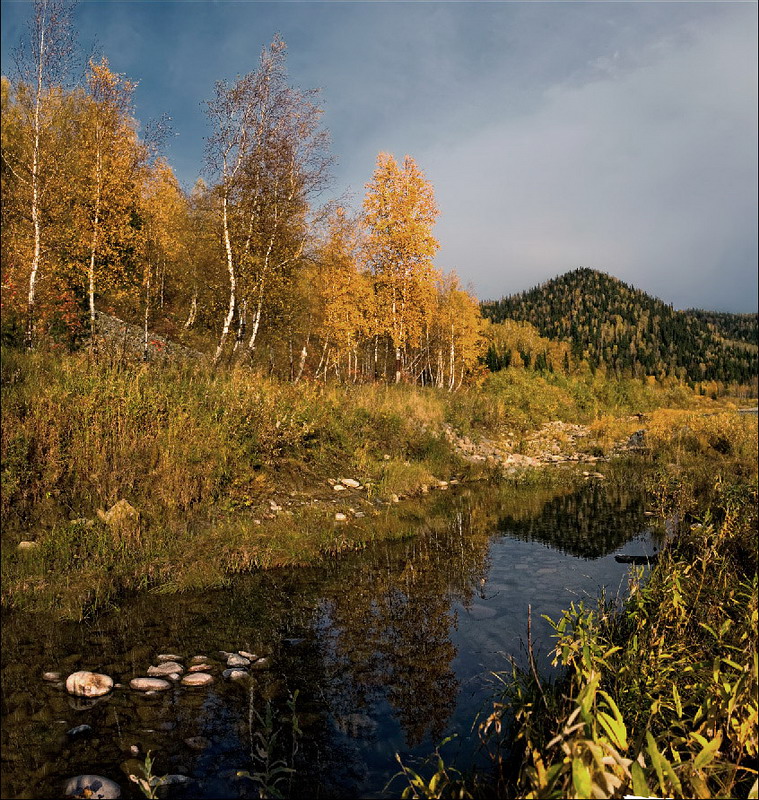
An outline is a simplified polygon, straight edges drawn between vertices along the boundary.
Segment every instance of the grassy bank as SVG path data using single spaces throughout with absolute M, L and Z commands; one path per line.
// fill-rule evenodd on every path
M 428 796 L 471 795 L 536 798 L 615 797 L 625 795 L 679 797 L 756 797 L 757 737 L 757 419 L 728 414 L 709 416 L 671 413 L 660 417 L 649 431 L 648 441 L 657 470 L 649 488 L 662 513 L 679 524 L 646 583 L 632 573 L 630 596 L 621 610 L 602 600 L 597 608 L 573 604 L 555 624 L 556 636 L 555 663 L 564 667 L 564 677 L 556 684 L 542 680 L 537 669 L 501 674 L 506 689 L 479 730 L 495 762 L 497 787 L 461 781 L 449 771 Z
M 410 386 L 293 384 L 274 381 L 245 369 L 213 372 L 200 365 L 90 363 L 86 355 L 65 356 L 5 349 L 2 355 L 2 451 L 3 603 L 6 608 L 54 608 L 73 618 L 109 603 L 120 591 L 149 588 L 170 591 L 218 585 L 232 572 L 268 566 L 308 563 L 325 555 L 360 547 L 377 536 L 406 535 L 390 526 L 374 524 L 394 495 L 410 495 L 455 476 L 465 479 L 490 475 L 489 467 L 464 461 L 443 433 L 446 426 L 467 436 L 512 437 L 553 419 L 592 423 L 609 439 L 616 415 L 647 411 L 662 406 L 700 406 L 711 403 L 675 385 L 664 387 L 587 375 L 569 378 L 510 369 L 489 377 L 483 385 L 453 393 Z M 119 538 L 97 519 L 96 512 L 123 498 L 141 512 L 140 538 Z M 328 481 L 345 477 L 359 479 L 364 490 L 336 493 Z M 21 539 L 35 541 L 35 548 L 20 554 L 15 547 Z M 349 520 L 336 526 L 334 513 L 344 511 Z

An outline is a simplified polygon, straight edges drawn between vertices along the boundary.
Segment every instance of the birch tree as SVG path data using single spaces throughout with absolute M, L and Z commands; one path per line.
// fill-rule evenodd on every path
M 229 278 L 229 300 L 214 361 L 220 361 L 236 312 L 238 316 L 238 332 L 247 329 L 247 310 L 253 315 L 246 348 L 251 355 L 255 348 L 269 291 L 286 269 L 295 267 L 303 252 L 307 228 L 308 198 L 323 187 L 330 159 L 326 152 L 327 134 L 320 129 L 321 111 L 315 101 L 315 92 L 301 91 L 288 86 L 285 65 L 286 45 L 278 36 L 262 52 L 258 69 L 236 80 L 233 84 L 217 83 L 214 99 L 208 103 L 208 112 L 215 130 L 208 142 L 207 163 L 218 182 L 222 239 Z M 237 345 L 243 337 L 238 333 Z
M 36 296 L 44 249 L 43 209 L 52 176 L 56 170 L 56 160 L 47 146 L 48 132 L 55 123 L 57 100 L 60 96 L 60 88 L 65 79 L 73 52 L 73 34 L 71 27 L 73 4 L 67 0 L 35 0 L 28 28 L 28 39 L 20 44 L 15 53 L 20 107 L 26 119 L 29 146 L 20 152 L 22 159 L 14 164 L 3 155 L 3 161 L 16 178 L 28 188 L 28 203 L 32 243 L 28 282 L 25 342 L 27 347 L 33 346 Z

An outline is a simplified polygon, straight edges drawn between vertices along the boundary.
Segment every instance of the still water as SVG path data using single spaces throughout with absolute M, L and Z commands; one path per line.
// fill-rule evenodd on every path
M 609 470 L 606 478 L 551 489 L 508 484 L 461 487 L 406 507 L 402 512 L 417 534 L 400 542 L 382 543 L 317 567 L 275 571 L 238 577 L 230 589 L 187 595 L 142 594 L 89 624 L 60 623 L 38 615 L 6 616 L 3 628 L 2 679 L 2 798 L 58 797 L 67 778 L 83 773 L 104 775 L 120 784 L 123 798 L 143 796 L 127 776 L 150 749 L 155 759 L 155 774 L 187 775 L 193 783 L 169 788 L 167 797 L 256 797 L 257 786 L 236 772 L 261 770 L 261 762 L 251 754 L 268 707 L 274 715 L 271 730 L 281 729 L 272 756 L 292 755 L 291 727 L 279 718 L 290 713 L 287 703 L 296 693 L 295 708 L 303 734 L 297 741 L 296 774 L 279 785 L 295 797 L 399 797 L 405 783 L 399 779 L 385 787 L 397 770 L 396 751 L 408 765 L 417 765 L 443 737 L 458 734 L 445 748 L 446 761 L 463 768 L 478 762 L 472 724 L 493 691 L 492 671 L 507 670 L 509 653 L 523 664 L 528 605 L 532 606 L 533 637 L 541 670 L 550 675 L 551 628 L 540 615 L 555 617 L 574 600 L 594 601 L 603 586 L 611 597 L 626 593 L 628 566 L 615 562 L 614 553 L 651 554 L 656 534 L 648 529 L 641 478 Z M 201 654 L 212 660 L 215 682 L 207 688 L 176 687 L 149 698 L 128 688 L 129 679 L 144 675 L 159 653 L 174 653 L 186 660 Z M 42 672 L 54 670 L 66 675 L 81 668 L 105 673 L 124 685 L 92 705 L 69 697 L 61 687 L 42 681 Z M 270 668 L 252 673 L 251 680 L 234 682 L 222 677 L 223 652 L 241 649 L 270 657 Z M 75 737 L 66 732 L 85 723 L 92 731 Z

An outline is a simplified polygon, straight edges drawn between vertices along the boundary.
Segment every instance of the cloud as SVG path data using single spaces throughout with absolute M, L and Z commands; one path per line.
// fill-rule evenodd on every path
M 481 296 L 497 296 L 525 288 L 580 264 L 603 269 L 680 305 L 701 304 L 715 297 L 725 306 L 756 308 L 756 106 L 755 29 L 728 17 L 719 24 L 692 24 L 675 36 L 656 40 L 635 54 L 634 65 L 616 66 L 620 59 L 591 65 L 594 74 L 581 85 L 569 80 L 544 90 L 539 108 L 529 114 L 492 120 L 477 134 L 453 146 L 431 147 L 419 155 L 429 174 L 437 175 L 437 198 L 443 212 L 437 231 L 444 244 L 438 260 L 474 282 Z M 712 287 L 706 294 L 696 290 L 699 279 Z M 716 293 L 715 281 L 721 274 L 722 285 Z

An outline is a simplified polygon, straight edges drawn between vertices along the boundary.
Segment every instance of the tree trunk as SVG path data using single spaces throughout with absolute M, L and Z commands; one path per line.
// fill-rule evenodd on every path
M 33 154 L 31 179 L 32 191 L 32 199 L 31 214 L 34 232 L 34 250 L 31 268 L 28 294 L 25 342 L 27 348 L 31 348 L 33 344 L 34 315 L 36 282 L 40 263 L 41 243 L 41 229 L 39 209 L 39 158 L 41 131 L 40 118 L 40 112 L 42 89 L 42 81 L 45 46 L 45 29 L 44 20 L 41 28 L 35 104 Z
M 213 361 L 213 366 L 217 365 L 223 352 L 224 344 L 232 322 L 235 310 L 235 305 L 236 279 L 229 231 L 228 212 L 228 198 L 225 189 L 225 193 L 222 200 L 222 210 L 223 232 L 224 240 L 230 284 L 230 296 L 228 310 L 225 318 L 220 340 Z

